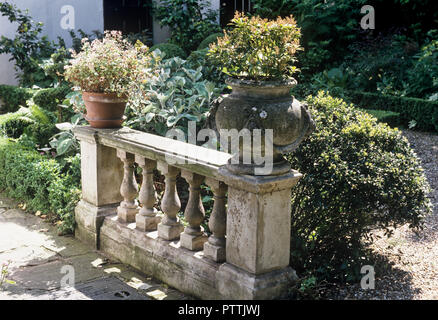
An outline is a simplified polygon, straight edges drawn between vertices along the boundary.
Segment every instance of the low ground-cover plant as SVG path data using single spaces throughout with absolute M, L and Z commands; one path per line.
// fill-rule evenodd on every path
M 367 258 L 364 254 L 364 241 L 372 228 L 382 228 L 390 233 L 391 228 L 407 223 L 413 228 L 421 226 L 422 218 L 430 209 L 430 201 L 427 197 L 429 188 L 419 160 L 399 130 L 391 128 L 385 124 L 378 124 L 374 117 L 357 109 L 341 100 L 320 92 L 318 96 L 306 98 L 317 127 L 315 131 L 299 148 L 294 154 L 288 157 L 293 167 L 304 174 L 292 193 L 292 221 L 291 264 L 299 272 L 310 272 L 319 279 L 346 281 L 358 280 L 361 265 L 367 264 Z
M 296 61 L 296 54 L 300 47 L 300 30 L 297 26 L 293 17 L 291 16 L 270 21 L 256 17 L 249 17 L 237 12 L 231 23 L 232 29 L 224 32 L 225 36 L 217 38 L 217 42 L 210 44 L 209 56 L 218 64 L 222 66 L 222 71 L 232 77 L 237 78 L 243 78 L 249 80 L 284 80 L 290 78 L 297 70 L 295 65 Z
M 78 171 L 80 172 L 80 159 L 70 159 L 64 166 L 53 159 L 41 154 L 35 150 L 24 146 L 18 143 L 5 138 L 0 138 L 0 187 L 8 196 L 26 203 L 29 210 L 51 213 L 62 222 L 59 227 L 61 233 L 73 232 L 74 226 L 74 207 L 80 197 Z
M 1 264 L 0 271 L 0 291 L 5 283 L 11 284 L 15 284 L 15 282 L 11 280 L 8 279 L 10 261 L 6 262 L 4 262 Z

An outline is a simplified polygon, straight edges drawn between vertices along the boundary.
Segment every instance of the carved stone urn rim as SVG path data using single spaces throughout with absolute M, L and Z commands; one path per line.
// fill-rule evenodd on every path
M 226 84 L 233 87 L 250 88 L 260 87 L 265 88 L 284 88 L 291 89 L 297 85 L 297 79 L 292 78 L 285 80 L 257 80 L 243 79 L 230 77 L 225 80 Z

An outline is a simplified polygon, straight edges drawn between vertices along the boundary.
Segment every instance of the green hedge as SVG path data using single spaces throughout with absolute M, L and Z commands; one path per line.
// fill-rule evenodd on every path
M 36 151 L 25 147 L 20 144 L 4 138 L 0 138 L 0 188 L 10 197 L 17 199 L 26 203 L 29 210 L 54 214 L 63 222 L 60 226 L 60 232 L 67 233 L 74 231 L 74 208 L 80 197 L 80 183 L 75 176 L 67 172 L 63 166 L 55 160 L 40 154 Z M 80 166 L 79 158 L 74 161 L 70 161 L 69 166 L 76 168 L 72 171 L 79 171 Z
M 0 99 L 2 102 L 3 108 L 2 106 L 1 112 L 14 112 L 18 110 L 20 105 L 25 105 L 27 100 L 31 98 L 34 93 L 34 89 L 24 88 L 8 85 L 0 85 Z
M 56 107 L 64 101 L 66 96 L 71 92 L 71 88 L 67 86 L 61 86 L 63 87 L 52 88 L 48 88 L 39 90 L 34 94 L 33 99 L 35 104 L 44 109 L 49 111 L 56 112 L 58 108 Z
M 438 102 L 430 101 L 416 98 L 402 97 L 383 95 L 379 93 L 373 93 L 353 91 L 348 91 L 346 94 L 351 102 L 360 107 L 367 109 L 376 109 L 396 112 L 400 114 L 400 119 L 403 123 L 407 123 L 412 120 L 416 120 L 416 128 L 420 130 L 431 131 L 438 131 Z

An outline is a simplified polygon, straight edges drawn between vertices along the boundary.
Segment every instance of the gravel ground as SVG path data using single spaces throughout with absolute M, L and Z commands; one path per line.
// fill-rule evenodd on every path
M 330 286 L 323 295 L 323 299 L 343 299 L 354 300 L 359 299 L 382 300 L 401 300 L 438 299 L 438 135 L 407 130 L 402 133 L 407 137 L 421 161 L 432 190 L 430 197 L 434 206 L 433 213 L 426 218 L 424 229 L 418 235 L 408 229 L 408 225 L 398 228 L 390 239 L 383 237 L 383 233 L 376 233 L 382 237 L 373 243 L 372 248 L 377 257 L 375 281 L 375 290 L 362 290 L 359 284 L 344 286 Z

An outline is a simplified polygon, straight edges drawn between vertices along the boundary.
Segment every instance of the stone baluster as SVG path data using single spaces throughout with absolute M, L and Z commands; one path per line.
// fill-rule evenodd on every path
M 186 221 L 190 224 L 185 229 L 183 234 L 181 234 L 181 246 L 193 251 L 202 250 L 204 244 L 207 240 L 207 238 L 204 234 L 200 226 L 205 217 L 205 211 L 202 203 L 200 191 L 201 191 L 200 186 L 206 177 L 184 170 L 182 172 L 182 177 L 189 183 L 189 199 L 184 213 Z
M 122 150 L 118 149 L 117 152 L 117 156 L 120 158 L 124 165 L 124 174 L 122 183 L 120 188 L 120 192 L 124 200 L 121 202 L 119 207 L 117 208 L 118 220 L 125 223 L 130 223 L 135 222 L 136 215 L 139 211 L 139 207 L 136 198 L 138 191 L 138 186 L 134 174 L 134 155 Z
M 223 182 L 210 178 L 206 178 L 206 184 L 212 189 L 214 197 L 214 203 L 212 212 L 209 221 L 209 227 L 212 234 L 204 245 L 204 256 L 217 262 L 222 262 L 226 260 L 226 253 L 225 249 L 226 241 L 225 237 L 226 231 L 226 198 L 227 186 Z
M 161 203 L 161 208 L 164 213 L 164 216 L 157 228 L 159 237 L 166 240 L 175 240 L 180 238 L 180 234 L 183 229 L 183 227 L 177 218 L 177 213 L 181 207 L 181 203 L 177 192 L 176 183 L 176 179 L 179 169 L 170 165 L 165 162 L 159 161 L 158 164 L 158 169 L 165 177 L 165 191 Z
M 157 198 L 156 191 L 154 185 L 154 181 L 153 176 L 156 165 L 156 161 L 150 160 L 146 158 L 136 155 L 135 158 L 136 163 L 142 168 L 143 181 L 140 189 L 139 198 L 142 207 L 136 217 L 136 228 L 144 232 L 149 231 L 153 231 L 157 229 L 157 226 L 161 219 L 160 217 L 157 217 L 157 211 L 154 207 L 157 202 Z

